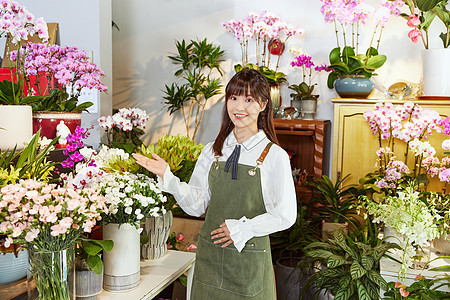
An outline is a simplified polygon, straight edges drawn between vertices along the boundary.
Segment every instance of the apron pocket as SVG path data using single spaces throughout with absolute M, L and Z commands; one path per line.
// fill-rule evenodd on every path
M 230 247 L 224 248 L 223 269 L 224 278 L 223 279 L 222 289 L 244 296 L 253 296 L 261 292 L 264 287 L 264 269 L 266 262 L 266 250 L 254 250 L 247 246 L 239 253 L 234 246 Z
M 223 262 L 223 248 L 205 239 L 200 235 L 198 241 L 197 249 L 196 254 L 195 271 L 195 280 L 205 285 L 216 288 L 220 288 L 222 283 L 222 276 L 223 272 L 222 268 Z

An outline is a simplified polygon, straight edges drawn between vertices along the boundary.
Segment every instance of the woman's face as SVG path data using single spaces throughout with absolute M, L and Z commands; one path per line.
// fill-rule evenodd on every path
M 231 120 L 235 126 L 235 130 L 243 132 L 244 131 L 248 133 L 255 134 L 258 132 L 257 122 L 260 112 L 264 110 L 267 103 L 262 106 L 258 103 L 256 99 L 251 96 L 247 96 L 243 95 L 240 96 L 236 95 L 231 95 L 227 102 L 227 111 L 229 116 Z

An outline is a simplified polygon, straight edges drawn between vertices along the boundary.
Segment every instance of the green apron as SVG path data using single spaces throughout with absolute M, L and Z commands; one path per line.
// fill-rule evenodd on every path
M 237 180 L 233 180 L 230 173 L 224 171 L 224 162 L 216 162 L 212 164 L 209 174 L 209 185 L 211 193 L 211 197 L 204 224 L 201 230 L 198 242 L 193 280 L 191 300 L 207 300 L 211 299 L 218 300 L 251 299 L 271 300 L 275 298 L 274 279 L 269 236 L 255 237 L 249 240 L 242 251 L 238 252 L 233 243 L 223 249 L 220 244 L 214 244 L 210 233 L 217 228 L 227 219 L 239 219 L 244 216 L 250 219 L 266 212 L 262 194 L 260 169 L 256 168 L 261 164 L 271 145 L 269 144 L 259 159 L 255 167 L 239 164 L 237 170 Z

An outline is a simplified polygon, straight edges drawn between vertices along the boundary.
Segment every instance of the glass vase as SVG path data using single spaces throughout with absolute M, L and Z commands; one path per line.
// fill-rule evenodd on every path
M 64 300 L 75 299 L 75 278 L 74 274 L 75 268 L 75 256 L 74 247 L 69 248 L 64 250 L 44 252 L 29 251 L 29 267 L 27 276 L 28 288 L 27 286 L 28 299 L 51 300 Z

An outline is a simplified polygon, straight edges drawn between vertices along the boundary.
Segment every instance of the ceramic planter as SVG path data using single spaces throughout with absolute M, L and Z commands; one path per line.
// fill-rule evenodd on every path
M 28 263 L 28 254 L 27 250 L 18 251 L 17 256 L 12 252 L 6 253 L 0 253 L 0 285 L 2 285 L 14 282 L 22 278 L 26 277 L 27 273 Z
M 24 142 L 29 141 L 33 134 L 32 117 L 32 107 L 27 105 L 0 105 L 0 148 L 3 152 L 8 149 L 12 150 L 16 145 L 18 150 L 24 148 Z
M 37 132 L 41 128 L 41 136 L 45 136 L 49 139 L 55 139 L 57 131 L 56 126 L 62 121 L 70 130 L 72 134 L 77 126 L 81 126 L 81 112 L 56 112 L 43 111 L 39 112 L 33 112 L 33 132 Z
M 148 260 L 157 259 L 164 256 L 167 252 L 167 240 L 170 234 L 173 221 L 173 216 L 171 211 L 167 211 L 165 214 L 161 214 L 157 217 L 151 216 L 145 218 L 145 223 L 141 225 L 143 229 L 142 235 L 147 236 L 150 240 L 145 244 L 141 244 L 141 257 Z
M 334 84 L 334 87 L 336 91 L 341 98 L 354 98 L 363 99 L 368 97 L 374 88 L 374 84 L 372 80 L 367 78 L 363 76 L 350 76 L 344 77 L 337 78 Z
M 427 49 L 422 51 L 423 90 L 424 96 L 439 96 L 450 97 L 450 84 L 449 80 L 450 76 L 450 48 L 444 48 L 442 49 Z
M 437 253 L 438 252 L 444 255 L 450 255 L 450 235 L 446 235 L 448 236 L 440 236 L 440 237 L 433 240 L 433 247 Z
M 140 236 L 138 230 L 133 225 L 127 224 L 111 224 L 104 225 L 103 230 L 103 240 L 111 240 L 115 243 L 113 249 L 109 252 L 103 251 L 104 270 L 103 288 L 108 291 L 126 291 L 134 288 L 140 283 Z

